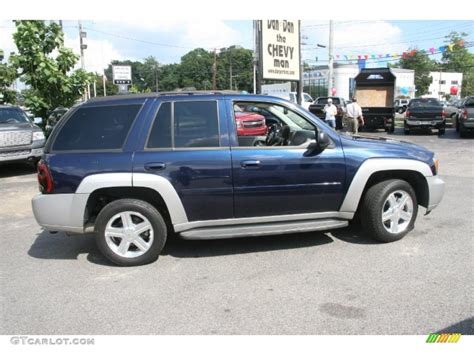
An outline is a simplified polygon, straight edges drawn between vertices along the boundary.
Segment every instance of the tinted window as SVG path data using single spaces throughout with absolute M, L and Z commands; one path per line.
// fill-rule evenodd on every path
M 174 144 L 176 148 L 187 147 L 219 147 L 219 141 L 218 124 L 217 103 L 214 101 L 195 101 L 191 102 L 174 102 Z
M 474 98 L 470 98 L 472 99 L 467 99 L 465 103 L 465 106 L 468 107 L 474 107 Z
M 171 132 L 171 103 L 167 102 L 161 105 L 157 114 L 155 118 L 151 132 L 149 138 L 147 146 L 149 148 L 167 148 L 172 147 Z
M 442 105 L 439 100 L 432 98 L 427 98 L 425 99 L 414 99 L 410 101 L 409 106 L 409 107 L 413 108 L 414 107 L 425 107 L 438 106 L 442 106 Z
M 53 145 L 53 150 L 82 150 L 105 149 L 118 149 L 122 147 L 132 124 L 141 106 L 142 105 L 121 105 L 119 106 L 112 106 L 90 107 L 79 108 L 67 121 L 59 133 Z

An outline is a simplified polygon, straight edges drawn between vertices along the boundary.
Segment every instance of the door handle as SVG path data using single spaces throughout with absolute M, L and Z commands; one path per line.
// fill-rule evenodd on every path
M 260 165 L 260 161 L 258 160 L 244 160 L 246 161 L 241 161 L 241 163 L 240 163 L 242 168 L 258 168 Z
M 144 169 L 149 171 L 152 170 L 162 170 L 166 168 L 166 164 L 163 162 L 149 162 L 151 163 L 146 163 L 144 167 L 146 168 Z

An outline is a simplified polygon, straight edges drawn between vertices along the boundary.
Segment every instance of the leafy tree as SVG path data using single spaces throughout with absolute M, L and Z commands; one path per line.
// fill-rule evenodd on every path
M 46 117 L 57 107 L 61 106 L 68 107 L 72 106 L 81 95 L 84 87 L 90 80 L 90 75 L 82 70 L 72 70 L 78 60 L 78 56 L 74 54 L 72 50 L 64 47 L 64 37 L 60 26 L 52 21 L 48 24 L 44 21 L 15 21 L 16 32 L 12 35 L 19 53 L 10 55 L 10 61 L 19 74 L 20 79 L 30 88 L 24 92 L 26 106 L 37 116 Z
M 179 71 L 180 75 L 180 87 L 194 87 L 198 90 L 203 90 L 204 87 L 203 83 L 207 80 L 212 80 L 212 67 L 214 60 L 214 54 L 201 48 L 197 48 L 189 52 L 182 57 Z
M 180 64 L 169 64 L 161 67 L 159 78 L 159 91 L 171 91 L 175 90 L 180 87 Z
M 446 44 L 454 44 L 451 50 L 444 51 L 442 58 L 442 65 L 443 71 L 454 72 L 459 72 L 463 73 L 463 79 L 461 92 L 463 96 L 474 95 L 474 54 L 469 52 L 468 50 L 463 44 L 467 35 L 466 33 L 451 32 L 446 38 Z
M 3 50 L 0 49 L 0 102 L 6 103 L 15 104 L 17 100 L 16 96 L 16 92 L 10 88 L 13 83 L 17 77 L 16 69 L 11 65 L 7 63 L 3 63 Z
M 240 90 L 245 90 L 249 92 L 253 91 L 253 54 L 251 50 L 232 46 L 222 51 L 219 55 L 217 61 L 217 88 L 221 90 L 225 89 Z M 230 85 L 231 66 L 232 68 L 232 89 Z
M 437 71 L 437 66 L 436 62 L 429 57 L 425 50 L 415 50 L 412 55 L 407 55 L 405 58 L 401 58 L 399 62 L 392 67 L 396 67 L 406 69 L 410 69 L 415 71 L 415 79 L 416 95 L 420 96 L 428 93 L 429 86 L 432 82 L 432 78 L 429 74 L 433 71 Z M 411 49 L 406 52 L 411 52 Z

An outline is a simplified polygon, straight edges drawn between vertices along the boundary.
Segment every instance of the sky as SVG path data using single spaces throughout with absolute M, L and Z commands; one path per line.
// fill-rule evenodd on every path
M 125 59 L 140 60 L 150 55 L 155 57 L 161 64 L 177 63 L 184 54 L 193 49 L 199 47 L 211 50 L 232 45 L 239 45 L 245 48 L 253 49 L 253 21 L 193 20 L 160 19 L 155 22 L 135 20 L 124 20 L 120 22 L 106 21 L 81 21 L 87 34 L 85 56 L 86 69 L 100 73 L 112 59 L 121 60 Z M 339 55 L 342 60 L 345 55 L 386 54 L 401 53 L 409 48 L 427 49 L 436 48 L 445 44 L 443 37 L 452 31 L 465 32 L 469 34 L 468 41 L 473 41 L 474 21 L 463 20 L 459 21 L 406 20 L 402 21 L 366 20 L 348 21 L 340 20 L 334 22 L 334 56 Z M 328 45 L 329 21 L 317 20 L 302 20 L 301 25 L 304 45 L 302 51 L 303 59 L 309 64 L 327 64 L 328 53 L 327 49 L 317 48 L 316 44 Z M 12 40 L 15 25 L 10 21 L 3 19 L 0 23 L 0 47 L 8 54 L 16 49 Z M 78 21 L 67 20 L 63 22 L 65 34 L 65 44 L 79 54 Z M 386 62 L 380 62 L 384 67 Z

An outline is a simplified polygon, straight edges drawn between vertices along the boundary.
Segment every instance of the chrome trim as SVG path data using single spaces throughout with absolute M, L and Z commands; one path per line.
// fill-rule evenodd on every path
M 337 218 L 347 220 L 353 219 L 354 213 L 333 211 L 331 212 L 322 212 L 298 214 L 282 215 L 268 216 L 256 217 L 234 218 L 214 220 L 196 221 L 174 225 L 174 229 L 176 232 L 180 232 L 196 228 L 221 226 L 266 223 L 277 222 L 298 221 L 311 220 L 329 218 Z

